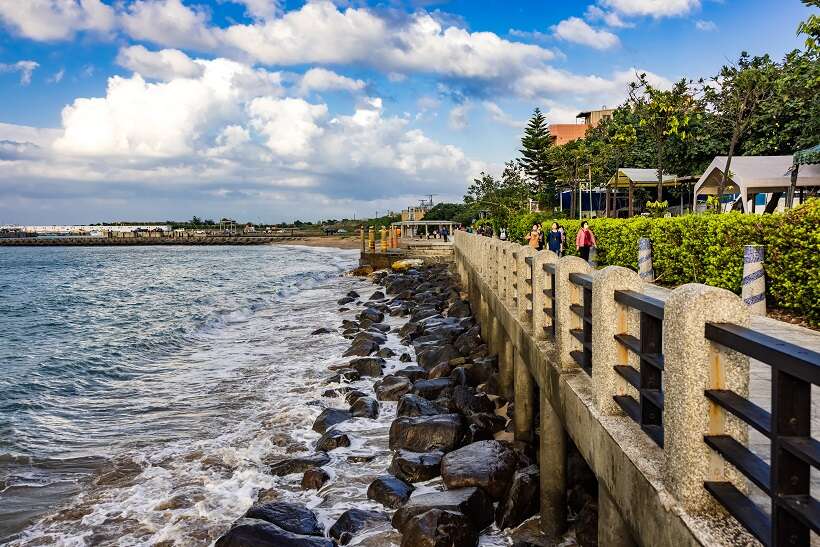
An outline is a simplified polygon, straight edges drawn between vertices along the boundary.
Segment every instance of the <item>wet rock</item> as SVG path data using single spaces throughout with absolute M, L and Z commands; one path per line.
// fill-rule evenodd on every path
M 409 501 L 395 512 L 392 519 L 392 523 L 395 528 L 404 533 L 407 524 L 415 517 L 433 509 L 448 511 L 460 512 L 468 518 L 471 524 L 481 531 L 493 522 L 493 506 L 492 501 L 480 488 L 470 487 L 439 492 L 433 492 L 412 497 Z
M 475 428 L 474 431 L 479 430 L 487 433 L 482 437 L 486 438 L 492 438 L 495 434 L 504 430 L 507 424 L 507 419 L 494 413 L 474 413 L 467 417 L 468 422 L 471 428 Z
M 471 388 L 464 386 L 455 386 L 453 390 L 452 398 L 455 408 L 460 412 L 466 415 L 477 413 L 492 413 L 495 409 L 495 405 L 491 399 L 484 393 L 480 393 L 476 394 Z
M 462 441 L 467 428 L 463 418 L 457 414 L 443 414 L 435 416 L 403 417 L 398 418 L 392 422 L 389 434 L 389 445 L 391 449 L 404 449 L 417 452 L 426 452 L 434 450 L 451 451 L 461 446 Z
M 373 342 L 379 345 L 383 344 L 387 341 L 387 337 L 382 333 L 378 331 L 366 330 L 368 331 L 360 332 L 353 338 L 353 343 L 365 342 L 368 341 Z
M 323 529 L 319 524 L 315 514 L 302 504 L 277 501 L 253 506 L 245 513 L 244 518 L 259 519 L 273 524 L 286 531 L 301 535 L 320 536 L 324 535 Z
M 428 378 L 431 379 L 435 379 L 445 377 L 449 377 L 452 367 L 449 363 L 440 363 L 434 367 L 429 371 Z
M 399 361 L 404 363 L 411 362 L 412 358 L 410 354 L 405 352 L 406 353 L 402 353 L 399 359 Z
M 337 304 L 340 305 L 344 305 L 349 304 L 355 302 L 355 298 L 349 297 L 344 297 L 338 300 L 337 299 Z
M 330 334 L 328 333 L 336 332 L 333 329 L 322 327 L 311 332 L 311 335 Z
M 448 413 L 447 408 L 442 408 L 433 402 L 414 394 L 406 394 L 399 400 L 396 413 L 397 417 L 402 417 L 431 416 Z
M 404 481 L 409 483 L 424 482 L 440 475 L 440 470 L 441 460 L 444 454 L 442 451 L 434 451 L 423 453 L 414 452 L 405 450 L 398 450 L 394 455 L 388 470 L 391 474 Z
M 306 490 L 318 490 L 330 479 L 330 475 L 323 469 L 318 467 L 314 467 L 305 471 L 301 483 L 301 487 Z
M 475 360 L 470 366 L 466 367 L 467 376 L 469 384 L 474 387 L 487 382 L 493 374 L 497 372 L 498 370 L 497 358 L 493 357 Z
M 372 528 L 389 523 L 389 518 L 384 512 L 366 510 L 353 508 L 344 512 L 332 526 L 329 531 L 329 536 L 337 540 L 340 544 L 345 545 L 358 533 L 363 530 Z
M 475 325 L 456 339 L 454 345 L 459 352 L 463 355 L 469 355 L 475 351 L 482 343 L 479 326 Z
M 358 318 L 362 320 L 367 320 L 373 323 L 381 323 L 384 319 L 384 314 L 376 309 L 372 307 L 367 307 L 359 313 Z
M 352 418 L 350 411 L 334 408 L 327 408 L 321 412 L 314 422 L 312 428 L 312 429 L 318 433 L 324 433 L 331 427 Z
M 344 329 L 354 329 L 358 330 L 359 328 L 359 323 L 355 321 L 347 320 L 349 319 L 344 319 L 341 324 Z
M 471 316 L 472 314 L 471 308 L 469 302 L 465 300 L 457 300 L 448 308 L 447 315 L 450 317 L 456 317 L 463 318 Z
M 401 547 L 475 547 L 478 543 L 478 532 L 468 518 L 463 514 L 459 512 L 436 509 L 431 509 L 411 519 L 404 528 Z
M 365 397 L 368 395 L 364 392 L 359 390 L 351 389 L 345 396 L 345 401 L 351 405 L 356 402 L 359 398 Z
M 480 487 L 494 499 L 501 499 L 507 491 L 514 473 L 517 460 L 514 451 L 500 442 L 493 440 L 487 440 L 470 444 L 445 455 L 442 460 L 441 473 L 444 483 L 448 489 L 460 488 L 473 486 Z
M 371 340 L 360 340 L 358 341 L 354 341 L 349 349 L 343 353 L 343 356 L 367 356 L 378 351 L 379 345 Z
M 377 400 L 371 397 L 367 396 L 358 398 L 351 406 L 351 413 L 353 417 L 359 417 L 371 419 L 377 419 L 379 415 L 379 404 Z
M 412 385 L 409 379 L 401 376 L 389 375 L 374 384 L 374 390 L 379 401 L 397 401 L 405 394 L 411 390 Z
M 399 370 L 394 373 L 398 376 L 403 376 L 407 378 L 412 382 L 422 379 L 427 379 L 427 371 L 420 367 L 416 366 L 410 366 Z
M 376 478 L 369 486 L 367 492 L 367 498 L 376 501 L 389 508 L 395 509 L 402 505 L 409 499 L 414 487 L 406 482 L 391 475 L 384 475 Z
M 284 545 L 291 547 L 334 547 L 333 542 L 324 538 L 300 535 L 289 532 L 271 523 L 259 519 L 243 518 L 236 522 L 231 529 L 221 536 L 215 543 L 215 547 L 278 547 Z
M 421 352 L 417 351 L 417 361 L 419 365 L 426 370 L 430 370 L 440 363 L 447 363 L 452 358 L 460 356 L 458 350 L 453 346 L 448 344 L 442 346 L 434 347 L 430 347 L 422 350 Z
M 461 366 L 454 368 L 450 374 L 450 377 L 455 385 L 468 385 L 468 377 L 465 368 Z
M 395 356 L 395 352 L 392 349 L 388 348 L 382 348 L 375 354 L 379 357 L 386 358 L 391 358 Z
M 322 392 L 322 397 L 329 398 L 335 398 L 349 393 L 353 389 L 349 386 L 342 386 L 337 388 L 328 389 Z
M 347 339 L 351 339 L 355 337 L 355 335 L 359 332 L 359 328 L 349 328 L 342 331 L 342 336 Z
M 449 393 L 453 386 L 453 381 L 448 377 L 426 380 L 419 380 L 414 383 L 412 392 L 425 398 L 433 400 Z
M 380 357 L 365 357 L 351 360 L 348 364 L 349 367 L 357 371 L 361 377 L 378 377 L 382 375 L 382 370 L 385 363 L 384 359 Z
M 337 448 L 349 447 L 351 444 L 350 438 L 347 434 L 336 429 L 331 428 L 324 433 L 317 442 L 316 446 L 316 450 L 328 452 Z
M 359 380 L 360 376 L 358 372 L 353 369 L 347 368 L 343 368 L 338 370 L 336 374 L 327 379 L 327 383 L 338 383 L 351 382 Z
M 360 296 L 360 294 L 354 290 L 350 290 L 346 295 L 348 297 L 355 298 L 359 298 Z
M 401 338 L 407 338 L 411 340 L 421 335 L 423 331 L 423 327 L 416 323 L 412 322 L 408 322 L 399 329 L 398 333 Z
M 373 293 L 369 299 L 370 300 L 383 300 L 385 299 L 385 295 L 382 291 L 378 291 L 378 290 Z
M 330 462 L 330 458 L 325 452 L 319 452 L 310 455 L 286 459 L 270 465 L 270 473 L 275 476 L 283 476 L 294 473 L 303 473 L 308 469 L 314 467 L 320 467 Z
M 498 507 L 496 513 L 496 523 L 500 529 L 516 527 L 530 517 L 538 512 L 540 487 L 538 466 L 532 465 L 515 472 L 509 491 Z
M 378 331 L 382 333 L 386 333 L 390 331 L 390 327 L 388 324 L 382 323 L 375 323 L 370 326 L 370 329 Z

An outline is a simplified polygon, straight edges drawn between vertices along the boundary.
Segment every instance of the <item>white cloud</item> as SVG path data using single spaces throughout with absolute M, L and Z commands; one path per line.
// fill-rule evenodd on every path
M 177 77 L 194 78 L 202 74 L 204 67 L 196 63 L 183 52 L 175 49 L 165 49 L 158 51 L 150 51 L 140 45 L 121 48 L 115 61 L 120 65 L 133 71 L 144 77 L 165 80 L 170 80 Z
M 667 79 L 649 71 L 633 68 L 613 73 L 611 77 L 607 78 L 595 75 L 578 75 L 552 68 L 546 68 L 523 76 L 518 83 L 518 92 L 521 96 L 533 98 L 554 96 L 563 94 L 567 94 L 583 98 L 587 102 L 613 105 L 620 104 L 626 97 L 628 84 L 637 79 L 637 74 L 646 73 L 648 79 L 654 86 L 665 89 L 671 88 L 672 83 Z
M 329 91 L 336 90 L 340 91 L 357 92 L 363 90 L 366 85 L 364 81 L 343 76 L 329 70 L 322 68 L 313 68 L 305 72 L 298 85 L 299 89 L 302 94 L 307 94 L 313 91 Z
M 606 25 L 613 28 L 632 28 L 634 25 L 623 20 L 617 13 L 603 10 L 598 5 L 589 5 L 585 12 L 585 17 L 592 22 L 601 21 Z
M 697 20 L 695 23 L 695 28 L 698 30 L 708 32 L 717 30 L 717 25 L 713 21 L 709 20 Z
M 604 50 L 617 46 L 619 42 L 618 36 L 608 31 L 595 29 L 578 17 L 571 17 L 560 22 L 552 28 L 554 35 L 558 38 L 567 41 L 591 47 L 595 49 Z
M 232 0 L 233 2 L 244 6 L 247 14 L 254 19 L 266 19 L 271 18 L 281 12 L 282 8 L 283 0 Z
M 522 120 L 517 120 L 513 118 L 508 114 L 502 110 L 500 106 L 494 102 L 490 101 L 483 101 L 483 106 L 494 122 L 510 127 L 517 128 L 521 128 L 527 123 Z
M 39 67 L 39 63 L 29 60 L 24 60 L 11 64 L 0 63 L 0 73 L 7 72 L 20 72 L 20 85 L 28 85 L 31 81 L 32 74 L 35 69 Z
M 59 70 L 51 77 L 48 80 L 49 83 L 57 83 L 61 82 L 64 77 L 65 73 L 65 70 L 66 69 L 62 68 Z
M 121 15 L 122 24 L 133 39 L 145 40 L 168 47 L 188 48 L 204 51 L 216 50 L 220 43 L 220 29 L 208 26 L 208 16 L 206 12 L 186 6 L 179 0 L 137 0 L 128 6 L 127 11 Z
M 114 10 L 100 0 L 0 0 L 0 20 L 23 36 L 37 40 L 61 40 L 69 38 L 79 31 L 92 31 L 100 33 L 107 33 L 115 27 L 115 17 Z
M 464 102 L 464 103 L 457 105 L 451 109 L 448 118 L 448 123 L 451 129 L 459 131 L 468 127 L 469 123 L 468 115 L 471 110 L 473 105 L 469 102 Z
M 663 17 L 684 15 L 700 7 L 700 0 L 601 0 L 600 5 L 610 8 L 622 15 L 633 16 L 649 16 L 657 18 Z
M 288 157 L 299 156 L 306 156 L 311 152 L 313 139 L 321 135 L 323 130 L 317 123 L 326 116 L 328 111 L 326 105 L 316 105 L 309 103 L 302 99 L 290 98 L 279 99 L 270 97 L 261 97 L 253 99 L 248 108 L 253 127 L 267 138 L 266 145 L 275 155 Z

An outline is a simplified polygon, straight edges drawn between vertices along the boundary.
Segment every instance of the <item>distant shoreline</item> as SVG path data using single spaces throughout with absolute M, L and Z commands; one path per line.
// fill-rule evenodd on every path
M 234 246 L 257 245 L 278 245 L 282 244 L 337 248 L 342 249 L 358 249 L 361 243 L 356 237 L 322 236 L 219 236 L 215 237 L 165 238 L 140 237 L 136 238 L 91 238 L 87 237 L 63 238 L 19 238 L 0 239 L 0 247 L 73 247 L 158 246 Z

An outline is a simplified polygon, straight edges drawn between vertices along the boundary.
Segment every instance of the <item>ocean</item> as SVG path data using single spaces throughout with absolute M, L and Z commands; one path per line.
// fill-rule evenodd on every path
M 299 477 L 273 477 L 267 473 L 269 461 L 310 449 L 318 435 L 310 429 L 315 416 L 334 401 L 320 396 L 328 387 L 328 365 L 339 363 L 350 342 L 337 333 L 310 335 L 318 327 L 336 328 L 354 312 L 340 312 L 335 301 L 349 291 L 372 292 L 376 288 L 360 279 L 342 276 L 356 264 L 357 251 L 293 246 L 254 246 L 250 247 L 0 248 L 0 543 L 26 545 L 208 545 L 258 499 L 298 500 L 314 509 L 327 527 L 350 506 L 378 508 L 365 498 L 367 483 L 390 463 L 386 432 L 395 410 L 386 405 L 379 420 L 354 419 L 346 426 L 358 431 L 354 446 L 333 451 L 332 482 L 319 493 L 299 489 Z M 389 545 L 398 537 L 388 526 L 358 544 Z M 386 345 L 401 353 L 399 342 L 393 334 Z

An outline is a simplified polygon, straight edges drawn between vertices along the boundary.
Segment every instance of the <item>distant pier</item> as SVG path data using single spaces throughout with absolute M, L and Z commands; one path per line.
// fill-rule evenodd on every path
M 0 246 L 121 246 L 194 245 L 260 245 L 292 241 L 296 243 L 299 238 L 288 236 L 216 236 L 176 237 L 164 236 L 162 237 L 57 237 L 53 238 L 41 237 L 0 238 Z

